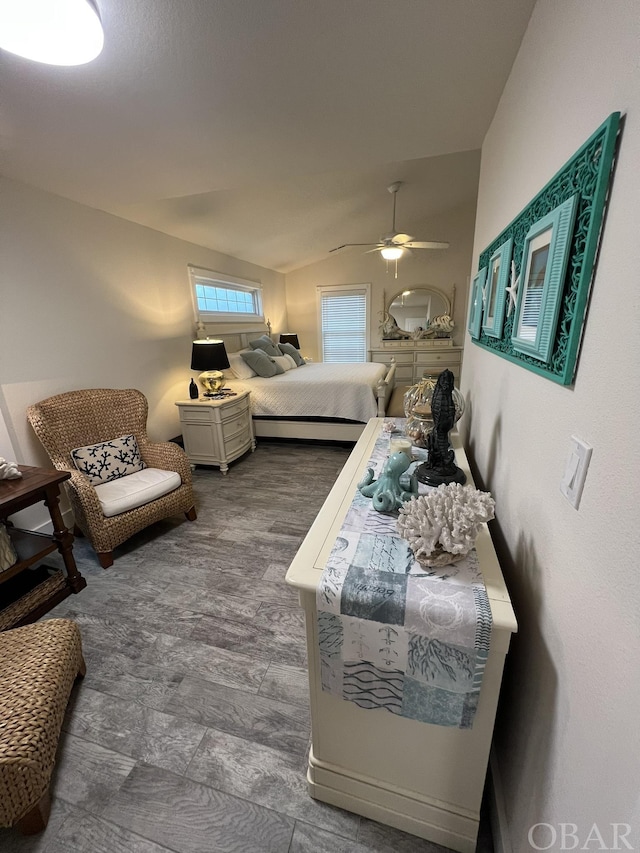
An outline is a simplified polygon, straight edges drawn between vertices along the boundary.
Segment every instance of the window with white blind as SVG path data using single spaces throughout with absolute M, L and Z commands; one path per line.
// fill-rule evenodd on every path
M 188 265 L 197 319 L 203 322 L 237 322 L 241 320 L 251 322 L 263 322 L 262 291 L 260 284 L 232 276 Z
M 322 357 L 323 362 L 331 363 L 342 362 L 366 362 L 368 353 L 368 321 L 370 298 L 370 284 L 327 286 L 318 286 L 320 334 Z

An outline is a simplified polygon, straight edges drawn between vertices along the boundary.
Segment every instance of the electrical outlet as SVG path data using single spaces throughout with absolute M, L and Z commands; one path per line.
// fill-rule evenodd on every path
M 579 505 L 593 448 L 575 436 L 571 436 L 570 452 L 567 461 L 563 478 L 560 485 L 561 492 L 573 506 L 577 509 Z

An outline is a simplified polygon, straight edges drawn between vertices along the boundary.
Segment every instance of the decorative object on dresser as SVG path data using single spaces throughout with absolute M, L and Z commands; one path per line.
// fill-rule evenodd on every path
M 189 384 L 189 395 L 190 399 L 198 399 L 199 395 L 198 387 L 192 377 Z
M 428 453 L 427 461 L 421 464 L 416 471 L 418 480 L 427 485 L 436 486 L 453 482 L 464 484 L 467 475 L 455 464 L 455 455 L 449 440 L 449 434 L 456 422 L 457 416 L 453 395 L 453 373 L 445 369 L 439 376 L 431 398 L 433 426 L 426 439 L 426 446 Z
M 401 479 L 413 461 L 407 453 L 400 451 L 391 454 L 385 463 L 378 479 L 374 479 L 374 472 L 372 468 L 368 468 L 364 478 L 358 485 L 358 489 L 363 496 L 372 498 L 372 505 L 375 510 L 381 512 L 391 512 L 397 510 L 405 502 L 418 495 L 418 486 L 415 474 L 410 475 L 408 489 L 401 483 Z
M 73 537 L 64 524 L 59 506 L 60 484 L 70 479 L 69 471 L 48 470 L 29 466 L 20 466 L 21 477 L 0 481 L 0 521 L 4 522 L 15 513 L 43 501 L 48 510 L 53 528 L 53 535 L 47 535 L 19 529 L 11 525 L 0 524 L 0 530 L 10 538 L 0 572 L 0 631 L 36 620 L 72 593 L 79 593 L 86 585 L 86 581 L 78 571 L 72 551 Z M 66 572 L 41 566 L 34 568 L 42 559 L 56 550 L 60 553 Z
M 219 399 L 205 398 L 199 400 L 179 401 L 175 404 L 179 410 L 185 451 L 191 464 L 212 465 L 219 466 L 223 475 L 228 472 L 230 462 L 240 457 L 249 450 L 254 451 L 256 447 L 250 411 L 250 391 L 240 391 L 232 396 Z
M 405 392 L 403 402 L 404 413 L 407 420 L 405 427 L 405 432 L 418 447 L 426 447 L 426 439 L 433 426 L 433 420 L 431 404 L 432 398 L 437 382 L 437 376 L 425 375 L 421 380 Z M 465 402 L 462 393 L 454 386 L 452 394 L 455 408 L 455 423 L 459 420 L 465 410 Z
M 400 507 L 397 527 L 400 534 L 409 544 L 418 562 L 429 567 L 436 566 L 441 567 L 455 563 L 462 559 L 474 548 L 477 535 L 482 525 L 494 518 L 495 502 L 489 493 L 480 491 L 469 485 L 461 485 L 455 482 L 441 485 L 427 494 L 422 495 Z
M 205 391 L 203 396 L 207 397 L 217 393 L 224 385 L 225 377 L 222 371 L 230 366 L 223 340 L 208 339 L 192 341 L 191 369 L 202 371 L 198 378 Z
M 136 389 L 85 389 L 53 396 L 27 408 L 27 417 L 56 468 L 68 476 L 66 486 L 75 518 L 75 527 L 87 536 L 97 553 L 101 566 L 107 568 L 113 564 L 113 549 L 149 525 L 173 515 L 184 514 L 190 522 L 196 519 L 190 464 L 184 451 L 173 442 L 150 442 L 147 433 L 148 404 L 144 395 Z M 71 451 L 89 448 L 97 443 L 110 444 L 115 437 L 133 435 L 144 467 L 135 472 L 93 486 L 87 476 L 75 467 Z

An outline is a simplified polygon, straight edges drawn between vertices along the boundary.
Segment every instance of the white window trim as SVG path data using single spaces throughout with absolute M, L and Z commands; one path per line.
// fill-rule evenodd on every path
M 323 294 L 355 293 L 364 291 L 366 303 L 365 355 L 364 361 L 368 361 L 368 356 L 370 349 L 370 318 L 371 296 L 371 283 L 360 283 L 356 284 L 330 285 L 317 285 L 316 289 L 317 315 L 317 339 L 319 343 L 319 353 L 321 357 L 323 353 L 322 320 L 322 298 Z
M 188 264 L 189 279 L 192 302 L 196 323 L 210 324 L 225 323 L 234 323 L 265 324 L 261 282 L 248 280 L 227 274 Z M 201 311 L 198 307 L 195 287 L 200 278 L 230 289 L 250 292 L 256 294 L 258 303 L 259 313 Z

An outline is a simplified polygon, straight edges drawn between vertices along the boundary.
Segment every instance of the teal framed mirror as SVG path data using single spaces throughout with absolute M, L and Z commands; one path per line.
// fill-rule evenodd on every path
M 560 311 L 560 301 L 567 264 L 575 217 L 576 197 L 572 197 L 542 218 L 529 229 L 525 239 L 521 267 L 521 281 L 517 297 L 515 318 L 512 336 L 512 344 L 515 351 L 527 354 L 544 362 L 548 361 Z
M 485 299 L 482 324 L 478 330 L 474 306 L 475 277 L 470 299 L 469 330 L 474 344 L 560 384 L 569 385 L 574 381 L 597 251 L 603 226 L 605 207 L 610 189 L 621 124 L 620 112 L 614 112 L 605 121 L 519 214 L 479 255 L 478 275 L 487 274 L 502 248 L 512 240 L 511 270 L 499 263 L 498 278 L 503 269 L 509 284 L 500 298 L 497 289 L 495 307 Z M 501 308 L 505 308 L 501 330 L 498 315 Z
M 483 312 L 482 330 L 491 337 L 500 338 L 502 333 L 505 313 L 506 288 L 509 280 L 510 266 L 513 244 L 513 239 L 509 238 L 506 242 L 499 247 L 489 260 Z
M 485 266 L 478 271 L 472 282 L 468 322 L 468 330 L 472 338 L 477 338 L 480 332 L 482 317 L 484 292 L 487 270 Z

